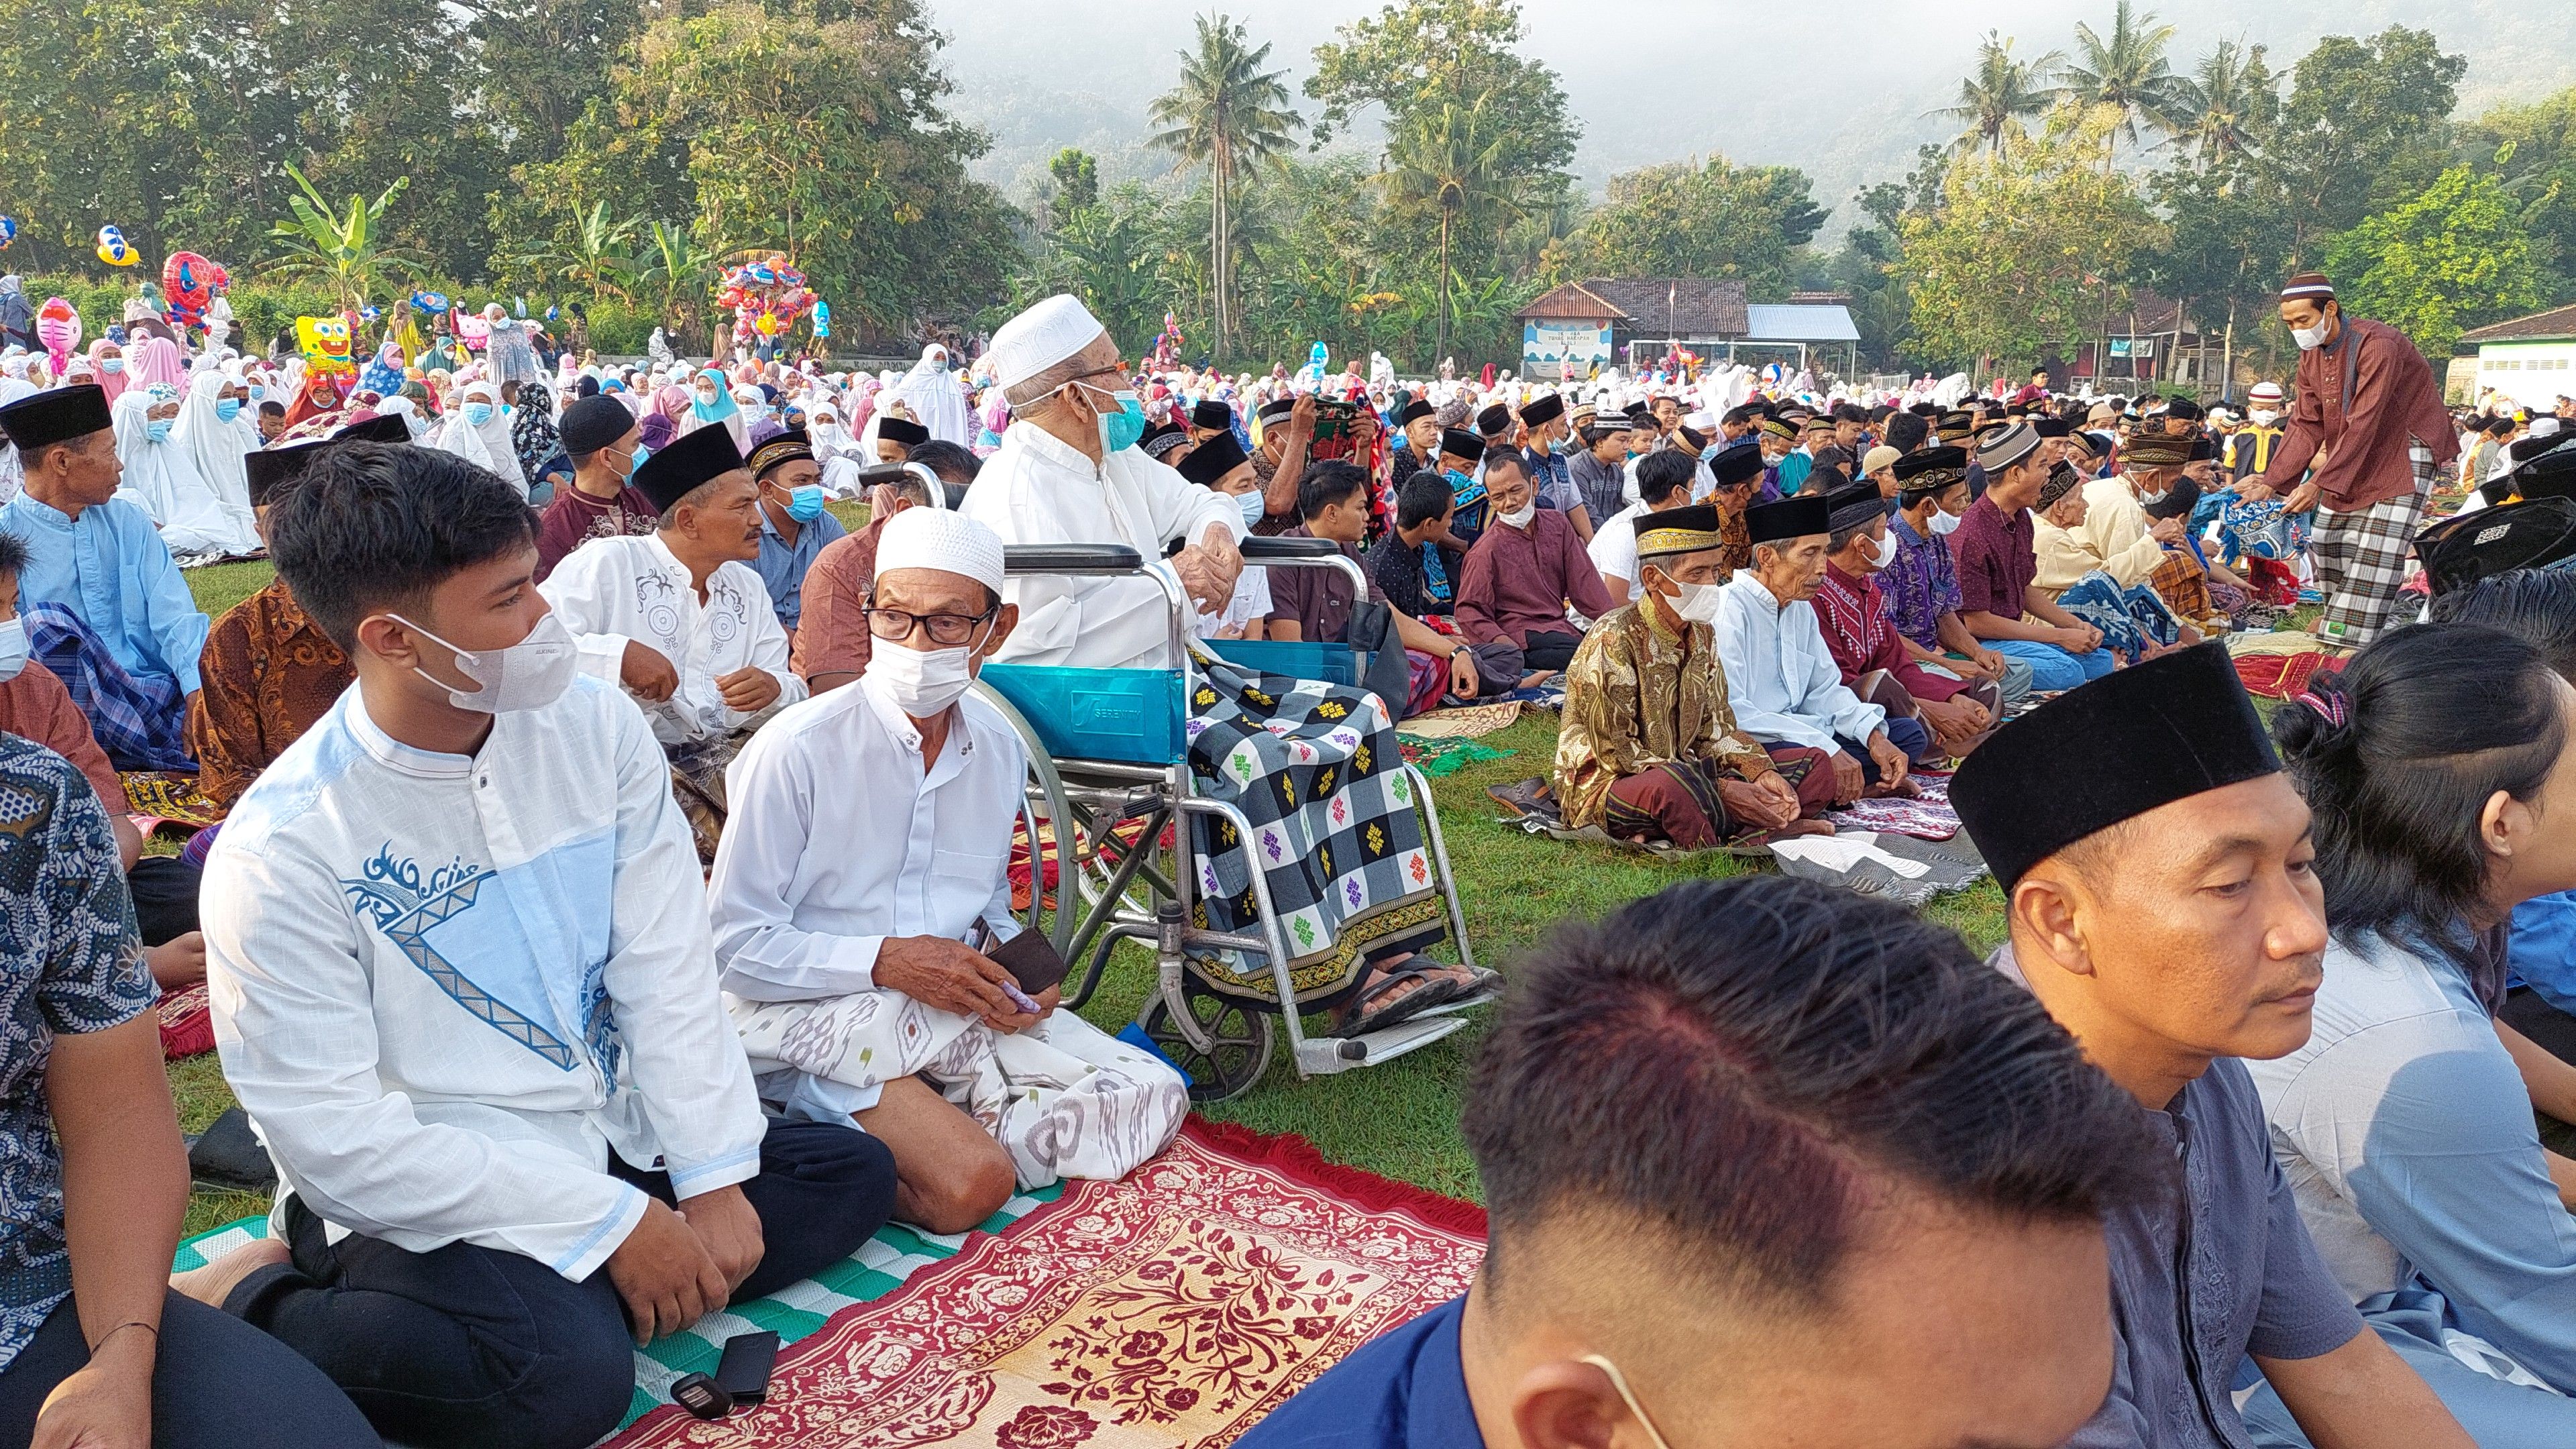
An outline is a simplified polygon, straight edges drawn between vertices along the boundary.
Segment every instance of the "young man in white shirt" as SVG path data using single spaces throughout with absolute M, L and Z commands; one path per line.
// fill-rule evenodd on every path
M 795 1116 L 858 1124 L 892 1149 L 898 1174 L 897 1215 L 939 1233 L 963 1232 L 986 1220 L 1019 1186 L 1040 1187 L 1062 1177 L 1116 1178 L 1163 1149 L 1188 1109 L 1185 1083 L 1169 1066 L 1057 1007 L 1057 986 L 1034 976 L 1024 988 L 991 955 L 1016 936 L 1007 866 L 1027 773 L 1019 737 L 968 685 L 1018 622 L 1018 609 L 1002 602 L 1003 543 L 987 526 L 955 513 L 917 508 L 895 516 L 882 532 L 868 616 L 874 646 L 858 683 L 786 710 L 746 746 L 729 774 L 733 814 L 708 885 L 723 984 L 765 1097 Z
M 764 1120 L 740 1045 L 724 1018 L 695 860 L 659 748 L 632 702 L 576 669 L 576 645 L 534 585 L 534 517 L 510 485 L 459 457 L 417 447 L 360 443 L 331 451 L 271 513 L 270 548 L 297 601 L 354 662 L 358 682 L 242 796 L 209 860 L 204 908 L 214 1026 L 227 1077 L 275 1161 L 283 1185 L 270 1236 L 176 1285 L 281 1338 L 323 1369 L 388 1437 L 410 1445 L 577 1449 L 617 1427 L 634 1388 L 629 1344 L 676 1331 L 724 1304 L 772 1292 L 854 1252 L 891 1212 L 894 1164 L 885 1146 L 848 1127 Z

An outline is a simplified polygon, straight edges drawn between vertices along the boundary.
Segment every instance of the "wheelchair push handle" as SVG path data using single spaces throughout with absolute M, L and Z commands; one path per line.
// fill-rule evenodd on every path
M 1298 559 L 1319 559 L 1332 557 L 1339 552 L 1339 546 L 1331 539 L 1263 536 L 1248 536 L 1239 541 L 1239 551 L 1248 562 L 1264 563 Z

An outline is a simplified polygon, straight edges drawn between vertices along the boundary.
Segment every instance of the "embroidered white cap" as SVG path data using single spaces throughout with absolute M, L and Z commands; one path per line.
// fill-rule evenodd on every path
M 1001 539 L 986 523 L 940 508 L 906 508 L 887 521 L 878 545 L 874 571 L 880 576 L 895 570 L 912 568 L 944 571 L 975 580 L 1000 594 L 1004 583 L 1004 551 Z
M 996 330 L 987 356 L 996 381 L 1006 389 L 1013 388 L 1080 352 L 1105 333 L 1105 329 L 1078 299 L 1068 294 L 1056 294 L 1031 306 Z

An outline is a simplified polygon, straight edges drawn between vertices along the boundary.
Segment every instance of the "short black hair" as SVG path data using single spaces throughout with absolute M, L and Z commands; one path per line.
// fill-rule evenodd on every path
M 1313 520 L 1327 508 L 1343 502 L 1368 486 L 1369 476 L 1364 470 L 1346 461 L 1333 460 L 1318 462 L 1309 467 L 1299 481 L 1298 500 L 1300 519 Z
M 1931 431 L 1931 420 L 1913 412 L 1899 412 L 1891 415 L 1886 422 L 1884 437 L 1886 445 L 1895 448 L 1901 453 L 1910 453 L 1923 445 Z
M 282 417 L 286 411 L 282 402 L 272 399 L 260 401 L 257 410 L 261 415 L 274 414 Z
M 1745 424 L 1753 421 L 1761 415 L 1761 408 L 1750 404 L 1729 408 L 1721 417 L 1721 424 L 1732 426 Z
M 2098 1070 L 2032 995 L 1980 961 L 1958 936 L 1899 905 L 1793 877 L 1761 875 L 1680 883 L 1594 923 L 1565 925 L 1519 969 L 1466 1089 L 1463 1132 L 1478 1168 L 1492 1231 L 1484 1285 L 1507 1300 L 1519 1243 L 1549 1221 L 1601 1213 L 1640 1224 L 1693 1286 L 1768 1305 L 1812 1307 L 1828 1301 L 1875 1184 L 1893 1180 L 1946 1203 L 2022 1221 L 2080 1223 L 2144 1201 L 2171 1185 L 2171 1155 L 2152 1147 L 2136 1102 Z
M 1415 472 L 1404 481 L 1397 495 L 1397 523 L 1400 528 L 1414 528 L 1443 517 L 1455 503 L 1455 489 L 1445 475 L 1437 470 L 1423 469 Z
M 269 515 L 269 547 L 278 574 L 326 636 L 352 652 L 358 622 L 385 609 L 418 609 L 438 584 L 464 569 L 534 545 L 537 518 L 520 494 L 495 474 L 452 453 L 400 444 L 353 443 L 326 449 Z
M 28 551 L 25 542 L 14 534 L 0 531 L 0 577 L 15 579 L 23 572 L 28 560 Z
M 970 449 L 954 442 L 942 439 L 932 439 L 913 446 L 907 453 L 907 461 L 919 463 L 931 469 L 945 483 L 961 486 L 971 485 L 979 475 L 982 462 Z
M 2576 573 L 2551 568 L 2513 570 L 2483 579 L 2473 585 L 2434 596 L 2428 609 L 2433 622 L 2482 624 L 2514 634 L 2539 649 L 2554 671 L 2576 684 Z
M 1688 488 L 1697 473 L 1697 459 L 1678 450 L 1667 449 L 1651 453 L 1638 460 L 1636 474 L 1640 498 L 1650 508 L 1663 503 L 1676 491 Z
M 1489 453 L 1484 461 L 1485 475 L 1489 480 L 1494 466 L 1507 465 L 1525 477 L 1531 476 L 1525 457 L 1515 449 L 1501 448 Z
M 1853 422 L 1867 425 L 1870 419 L 1868 411 L 1855 403 L 1846 402 L 1833 406 L 1831 415 L 1835 422 Z

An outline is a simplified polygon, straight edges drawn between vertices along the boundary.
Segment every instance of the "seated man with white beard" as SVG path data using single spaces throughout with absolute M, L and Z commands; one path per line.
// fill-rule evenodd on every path
M 1054 985 L 1027 993 L 992 955 L 1016 935 L 1007 865 L 1027 768 L 1020 740 L 998 713 L 966 692 L 971 679 L 1012 634 L 1020 611 L 1002 602 L 1003 544 L 985 525 L 935 508 L 901 511 L 883 528 L 867 619 L 875 642 L 858 682 L 782 712 L 742 750 L 730 773 L 731 818 L 709 883 L 722 983 L 765 1099 L 795 1117 L 856 1122 L 895 1153 L 899 1216 L 938 1233 L 963 1232 L 986 1220 L 1015 1190 L 1069 1177 L 1117 1178 L 1170 1143 L 1189 1107 L 1184 1081 L 1168 1066 L 1057 1007 Z

